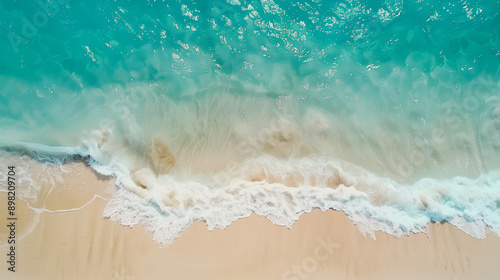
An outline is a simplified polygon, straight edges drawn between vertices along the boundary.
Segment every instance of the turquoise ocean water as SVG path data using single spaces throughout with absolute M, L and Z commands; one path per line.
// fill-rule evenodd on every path
M 424 231 L 430 222 L 450 222 L 478 239 L 484 237 L 486 227 L 500 236 L 500 1 L 255 1 L 239 0 L 217 1 L 101 1 L 0 1 L 0 156 L 24 154 L 46 164 L 60 164 L 83 156 L 98 173 L 116 177 L 116 193 L 103 214 L 125 225 L 144 224 L 159 242 L 168 244 L 196 220 L 205 221 L 210 229 L 223 227 L 254 212 L 280 225 L 290 226 L 302 214 L 315 208 L 343 210 L 364 234 L 379 230 L 398 236 Z

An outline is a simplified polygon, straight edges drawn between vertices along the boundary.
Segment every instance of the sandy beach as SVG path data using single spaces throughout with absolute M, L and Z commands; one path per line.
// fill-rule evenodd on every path
M 301 279 L 321 280 L 326 279 L 450 279 L 498 279 L 500 258 L 500 239 L 491 233 L 483 240 L 472 238 L 450 224 L 431 224 L 427 234 L 416 234 L 402 238 L 395 238 L 384 233 L 376 232 L 376 240 L 361 235 L 343 213 L 334 211 L 322 212 L 318 210 L 302 216 L 290 229 L 274 225 L 265 218 L 255 215 L 236 221 L 224 230 L 208 231 L 204 223 L 196 222 L 170 246 L 162 247 L 151 239 L 151 235 L 141 226 L 128 228 L 101 217 L 110 194 L 106 191 L 114 188 L 114 181 L 101 178 L 80 162 L 72 165 L 73 171 L 65 174 L 62 182 L 57 183 L 45 200 L 45 209 L 52 211 L 59 209 L 82 209 L 64 212 L 43 212 L 38 214 L 28 208 L 24 202 L 18 202 L 19 226 L 17 230 L 18 239 L 16 249 L 17 261 L 15 274 L 7 270 L 7 264 L 3 262 L 0 272 L 1 279 L 198 279 L 288 279 L 292 280 Z M 5 244 L 7 233 L 5 225 L 0 231 L 0 241 Z M 5 246 L 0 249 L 0 253 L 4 256 L 9 252 Z M 0 201 L 6 201 L 6 193 L 0 193 Z M 102 196 L 88 203 L 96 193 Z M 6 213 L 2 211 L 2 220 L 6 222 Z

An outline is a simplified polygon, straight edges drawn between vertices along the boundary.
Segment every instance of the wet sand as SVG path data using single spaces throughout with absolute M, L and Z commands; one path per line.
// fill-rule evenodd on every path
M 101 196 L 79 210 L 55 213 L 45 212 L 38 214 L 31 210 L 22 202 L 18 202 L 18 216 L 20 221 L 31 221 L 19 227 L 17 236 L 30 233 L 25 237 L 17 241 L 17 261 L 15 273 L 9 272 L 4 261 L 0 267 L 0 279 L 182 279 L 240 279 L 244 280 L 307 279 L 317 280 L 330 279 L 450 279 L 500 279 L 500 238 L 490 234 L 484 241 L 471 237 L 449 224 L 430 224 L 428 234 L 416 234 L 402 238 L 395 238 L 383 233 L 376 233 L 376 240 L 361 235 L 343 213 L 334 211 L 322 212 L 318 210 L 304 215 L 289 229 L 274 225 L 266 219 L 255 215 L 236 221 L 224 230 L 208 231 L 204 223 L 197 222 L 170 246 L 161 248 L 141 226 L 127 228 L 101 217 L 106 203 L 107 191 L 114 188 L 113 181 L 100 178 L 87 167 L 75 165 L 78 175 L 71 171 L 45 199 L 45 210 L 81 208 L 98 192 Z M 4 244 L 7 236 L 6 226 L 2 226 L 0 232 L 0 244 Z M 6 259 L 7 247 L 1 247 L 0 254 Z M 0 193 L 0 201 L 6 201 L 6 193 Z M 2 209 L 0 219 L 6 222 L 6 215 Z M 67 182 L 74 182 L 71 187 L 67 189 Z

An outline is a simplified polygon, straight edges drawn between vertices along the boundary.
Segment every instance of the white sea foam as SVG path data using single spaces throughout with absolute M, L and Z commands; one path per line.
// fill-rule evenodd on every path
M 244 162 L 234 167 L 229 180 L 218 180 L 228 174 L 217 174 L 204 180 L 191 180 L 166 174 L 157 176 L 149 169 L 142 169 L 130 174 L 121 168 L 105 171 L 117 177 L 118 192 L 109 203 L 104 212 L 105 216 L 126 226 L 143 225 L 153 233 L 153 238 L 162 244 L 169 244 L 196 220 L 204 221 L 209 229 L 224 228 L 237 219 L 249 216 L 252 212 L 265 217 L 275 224 L 290 227 L 303 214 L 316 208 L 325 211 L 331 209 L 345 212 L 349 218 L 359 229 L 361 233 L 373 236 L 375 231 L 382 231 L 398 237 L 412 233 L 424 232 L 430 222 L 448 222 L 455 225 L 468 234 L 477 238 L 485 238 L 485 226 L 489 227 L 495 234 L 500 235 L 500 173 L 490 173 L 474 179 L 458 177 L 448 180 L 422 179 L 412 185 L 403 185 L 391 179 L 382 177 L 346 162 L 324 157 L 308 157 L 293 159 L 279 159 L 269 156 L 262 156 Z

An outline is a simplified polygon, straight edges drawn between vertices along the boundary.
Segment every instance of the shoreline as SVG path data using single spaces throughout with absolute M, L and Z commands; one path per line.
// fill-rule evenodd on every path
M 36 212 L 23 202 L 18 200 L 18 213 L 20 222 L 17 234 L 19 238 L 16 247 L 17 265 L 15 273 L 8 271 L 6 262 L 0 266 L 0 278 L 13 279 L 97 279 L 177 279 L 181 280 L 200 279 L 284 280 L 369 279 L 433 279 L 437 280 L 482 279 L 498 279 L 497 268 L 500 258 L 500 238 L 488 230 L 487 238 L 478 240 L 450 224 L 429 224 L 427 232 L 398 238 L 379 231 L 375 232 L 376 239 L 360 234 L 358 228 L 352 224 L 344 213 L 332 210 L 324 212 L 318 209 L 302 215 L 289 229 L 272 223 L 264 217 L 254 214 L 234 222 L 224 229 L 208 230 L 205 223 L 197 221 L 169 246 L 162 247 L 143 226 L 126 227 L 103 217 L 103 213 L 114 186 L 114 180 L 100 176 L 82 162 L 64 164 L 65 173 L 51 185 L 50 180 L 42 179 L 59 170 L 58 166 L 41 169 L 19 160 L 16 164 L 28 164 L 34 180 L 42 185 L 34 204 L 40 207 Z M 4 242 L 7 235 L 6 227 L 0 227 L 0 241 Z M 0 252 L 5 258 L 8 247 L 1 247 Z M 0 191 L 0 202 L 6 199 L 7 194 Z M 0 218 L 5 221 L 5 211 L 0 211 Z

